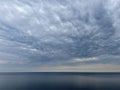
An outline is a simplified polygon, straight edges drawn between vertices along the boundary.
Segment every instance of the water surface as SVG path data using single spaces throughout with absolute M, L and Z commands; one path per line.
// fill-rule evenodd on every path
M 0 90 L 120 90 L 120 73 L 89 73 L 67 72 L 46 72 L 34 73 L 30 72 L 32 73 L 0 73 Z

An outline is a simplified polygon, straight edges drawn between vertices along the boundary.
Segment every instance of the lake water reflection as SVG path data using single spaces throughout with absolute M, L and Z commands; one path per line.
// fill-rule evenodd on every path
M 0 90 L 120 90 L 120 73 L 71 73 L 73 72 L 65 73 L 52 73 L 48 72 L 50 73 L 1 73 L 0 76 Z

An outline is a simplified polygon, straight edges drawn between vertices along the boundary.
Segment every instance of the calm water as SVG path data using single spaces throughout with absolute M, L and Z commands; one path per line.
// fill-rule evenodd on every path
M 0 90 L 120 90 L 120 73 L 74 73 L 68 72 L 70 73 L 0 73 Z

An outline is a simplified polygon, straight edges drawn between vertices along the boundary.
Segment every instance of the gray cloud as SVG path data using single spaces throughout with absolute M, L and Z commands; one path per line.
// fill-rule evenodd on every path
M 119 7 L 120 1 L 118 0 L 74 0 L 76 1 L 70 0 L 16 0 L 11 1 L 9 0 L 0 0 L 0 57 L 0 64 L 5 66 L 6 65 L 10 65 L 14 66 L 19 65 L 56 65 L 72 65 L 75 63 L 74 60 L 82 59 L 82 63 L 80 60 L 80 64 L 100 63 L 115 64 L 115 63 L 120 64 L 119 58 L 120 52 L 120 33 L 119 29 L 120 29 L 119 25 L 120 21 L 119 19 L 120 9 Z M 95 60 L 89 60 L 95 58 L 94 57 L 99 59 Z M 112 60 L 117 58 L 117 60 Z M 107 54 L 107 59 L 106 57 Z

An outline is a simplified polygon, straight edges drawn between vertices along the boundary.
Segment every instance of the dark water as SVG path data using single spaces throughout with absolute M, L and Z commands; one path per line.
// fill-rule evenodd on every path
M 0 90 L 120 90 L 120 73 L 75 73 L 71 72 L 67 73 L 64 73 L 60 72 L 62 73 L 0 73 Z

